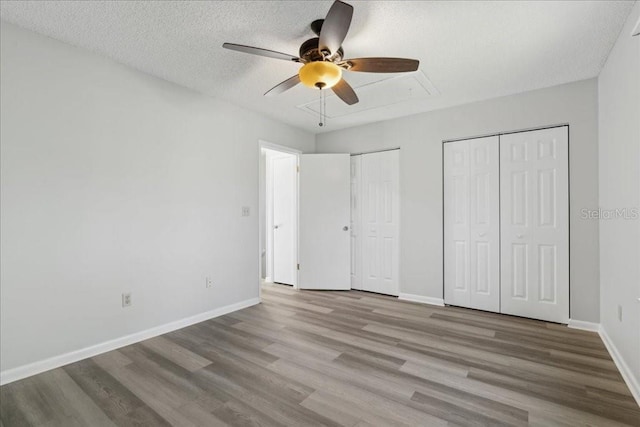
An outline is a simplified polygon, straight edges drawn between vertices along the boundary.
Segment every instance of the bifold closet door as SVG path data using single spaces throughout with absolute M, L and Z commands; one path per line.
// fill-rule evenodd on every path
M 362 254 L 362 290 L 392 295 L 398 295 L 399 291 L 399 156 L 399 149 L 383 152 L 361 155 L 361 207 L 360 211 L 361 219 L 361 226 L 360 230 Z
M 501 306 L 503 313 L 563 323 L 567 323 L 569 319 L 569 234 L 568 215 L 569 211 L 568 184 L 568 126 L 504 135 L 500 137 L 501 215 Z
M 499 190 L 499 138 L 496 136 L 444 143 L 444 263 L 445 303 L 496 312 L 500 312 L 500 283 Z
M 361 178 L 361 165 L 362 155 L 351 156 L 351 222 L 350 226 L 351 248 L 351 289 L 362 290 L 362 263 L 361 208 L 362 203 Z

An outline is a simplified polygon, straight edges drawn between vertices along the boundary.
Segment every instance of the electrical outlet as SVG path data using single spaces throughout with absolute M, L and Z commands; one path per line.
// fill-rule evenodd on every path
M 131 293 L 123 293 L 122 296 L 122 308 L 131 306 L 132 302 L 132 300 Z
M 213 286 L 213 282 L 211 277 L 209 276 L 207 277 L 206 278 L 206 282 L 205 284 L 206 288 L 211 288 Z
M 618 305 L 618 319 L 621 323 L 622 321 L 623 314 L 622 307 L 621 305 Z
M 242 215 L 243 217 L 247 217 L 250 216 L 250 207 L 244 206 L 242 208 Z

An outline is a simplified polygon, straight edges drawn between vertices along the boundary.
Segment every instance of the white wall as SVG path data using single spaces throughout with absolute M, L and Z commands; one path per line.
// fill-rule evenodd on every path
M 599 77 L 598 83 L 599 101 L 600 203 L 601 209 L 640 208 L 640 36 L 631 37 L 632 30 L 640 17 L 640 3 L 636 3 Z M 600 220 L 601 300 L 601 324 L 604 331 L 616 348 L 635 381 L 636 397 L 640 403 L 640 300 L 640 219 L 618 219 Z M 622 321 L 618 321 L 618 306 L 622 307 Z
M 258 139 L 262 139 L 306 151 L 314 151 L 314 136 L 226 103 L 190 91 L 133 70 L 93 54 L 1 22 L 1 246 L 0 369 L 4 371 L 258 296 Z M 121 292 L 132 291 L 133 306 L 121 308 Z M 241 206 L 251 207 L 251 217 L 241 217 Z M 206 275 L 213 275 L 213 289 L 205 289 Z
M 599 281 L 598 222 L 580 220 L 580 209 L 598 207 L 597 85 L 595 78 L 569 84 L 490 100 L 318 135 L 316 148 L 318 152 L 363 152 L 401 146 L 400 168 L 401 172 L 401 292 L 432 298 L 443 298 L 442 203 L 442 140 L 460 138 L 549 125 L 569 123 L 570 127 L 570 144 L 571 270 L 571 317 L 576 320 L 599 322 Z

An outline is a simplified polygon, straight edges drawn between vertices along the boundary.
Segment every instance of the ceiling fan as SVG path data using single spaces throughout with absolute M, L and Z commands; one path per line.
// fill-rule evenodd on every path
M 298 73 L 267 91 L 264 96 L 269 96 L 281 93 L 301 83 L 309 87 L 322 90 L 330 88 L 345 103 L 352 105 L 359 101 L 355 91 L 342 77 L 343 70 L 360 72 L 389 73 L 409 72 L 418 70 L 419 61 L 414 59 L 379 57 L 344 59 L 344 51 L 341 46 L 349 29 L 353 13 L 353 7 L 346 3 L 336 0 L 329 10 L 325 19 L 319 19 L 311 22 L 311 29 L 318 37 L 312 38 L 302 43 L 299 50 L 299 57 L 275 51 L 255 47 L 229 43 L 223 43 L 224 48 L 251 54 L 295 62 L 303 64 Z

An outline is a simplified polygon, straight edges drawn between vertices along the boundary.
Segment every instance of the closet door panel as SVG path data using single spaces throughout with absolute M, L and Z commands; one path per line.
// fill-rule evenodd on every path
M 367 154 L 361 155 L 362 199 L 362 227 L 361 234 L 363 238 L 362 289 L 369 291 L 393 295 L 398 295 L 399 273 L 399 149 L 385 152 Z
M 468 189 L 469 177 L 469 141 L 458 141 L 444 144 L 443 149 L 444 193 L 444 299 L 447 304 L 470 307 L 470 294 L 469 290 L 470 274 L 469 249 L 469 193 Z
M 498 137 L 489 137 L 469 140 L 452 142 L 444 144 L 444 218 L 445 302 L 448 304 L 499 312 L 499 190 Z
M 500 147 L 502 181 L 501 185 L 502 285 L 501 298 L 502 312 L 522 316 L 563 323 L 569 322 L 569 251 L 568 226 L 568 127 L 559 127 L 535 131 L 518 133 L 501 136 Z
M 469 228 L 470 254 L 470 307 L 489 311 L 500 312 L 500 271 L 499 256 L 500 252 L 499 241 L 499 144 L 498 137 L 471 139 L 469 143 L 470 161 L 470 224 Z
M 351 217 L 350 226 L 351 248 L 351 288 L 360 290 L 362 287 L 362 261 L 363 257 L 362 250 L 361 220 L 362 202 L 361 179 L 361 155 L 351 157 Z

